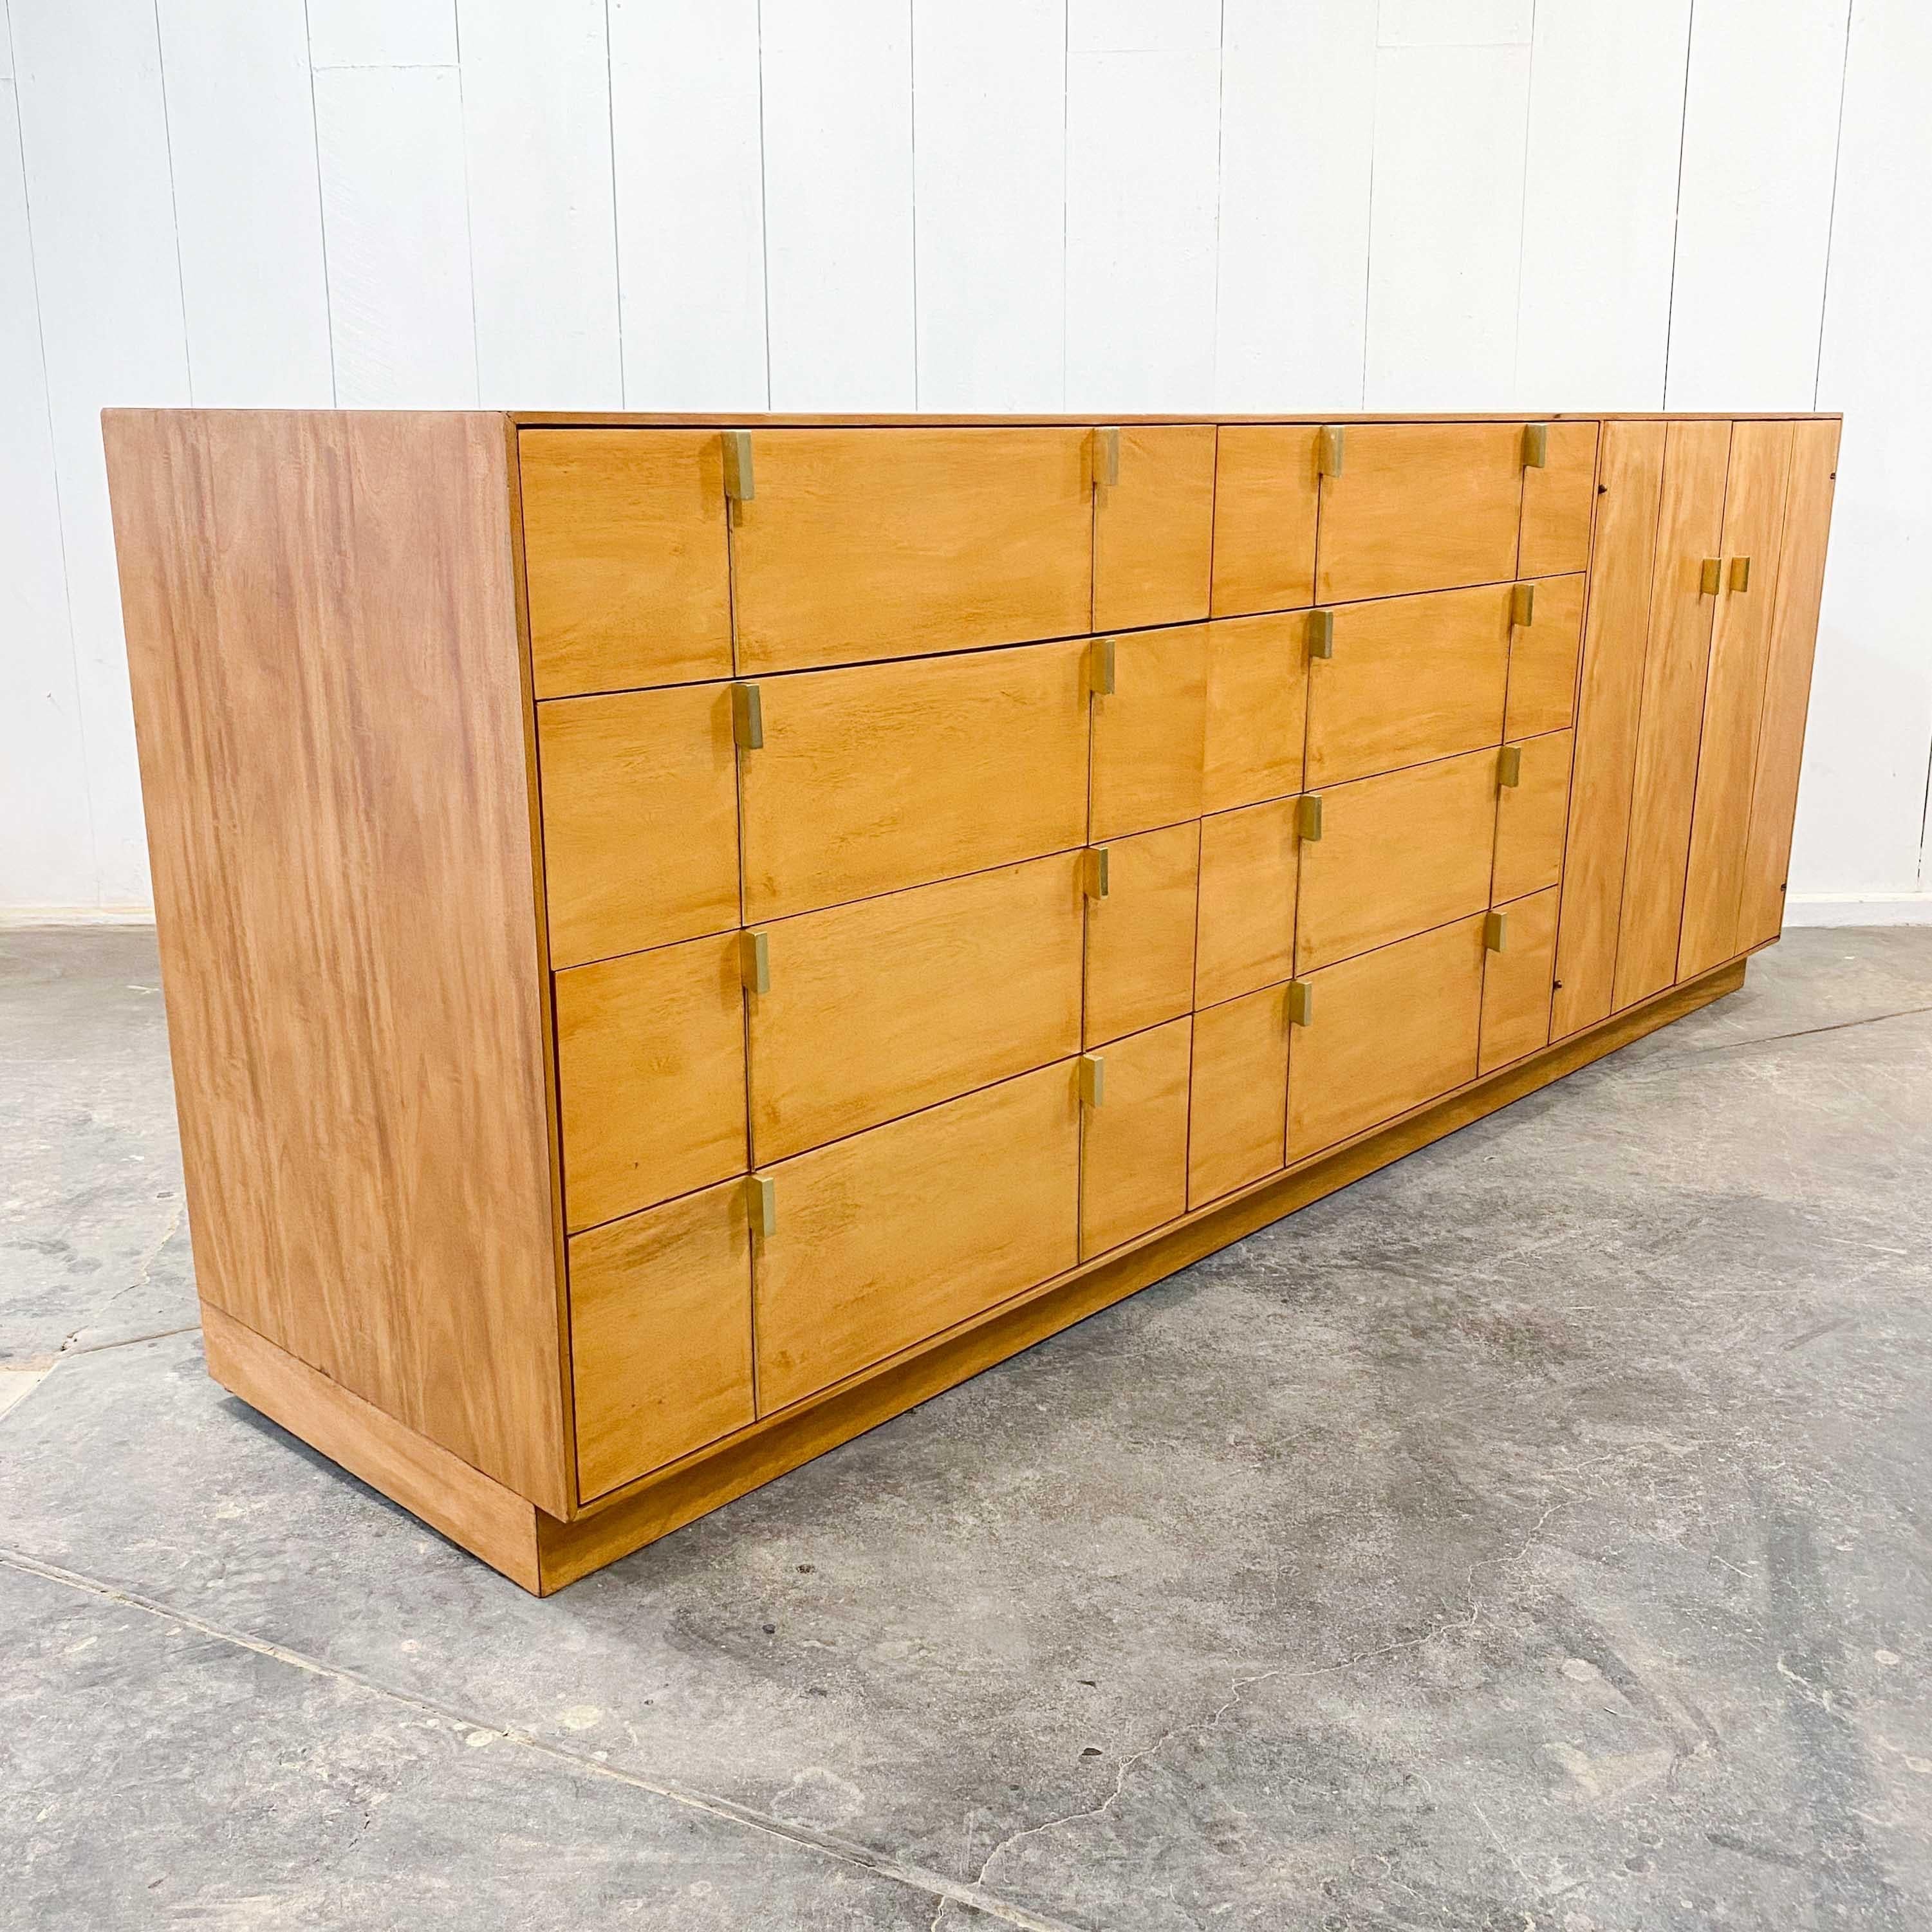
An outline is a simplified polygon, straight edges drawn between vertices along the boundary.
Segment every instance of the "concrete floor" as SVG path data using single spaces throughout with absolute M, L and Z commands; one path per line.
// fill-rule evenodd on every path
M 0 1921 L 19 1927 L 710 1928 L 1922 1928 L 1932 1922 L 1932 930 L 1797 934 L 1756 965 L 1743 993 L 1193 1268 L 548 1602 L 535 1602 L 223 1394 L 202 1372 L 152 944 L 139 930 L 0 934 Z

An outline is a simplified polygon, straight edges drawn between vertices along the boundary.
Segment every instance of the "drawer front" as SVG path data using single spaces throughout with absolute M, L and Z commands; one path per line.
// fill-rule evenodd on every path
M 774 1232 L 758 1237 L 754 1257 L 760 1405 L 767 1413 L 941 1331 L 1072 1267 L 1077 1258 L 1079 1133 L 1076 1062 L 1063 1062 L 798 1156 L 772 1169 Z
M 1545 1047 L 1550 1040 L 1558 919 L 1558 892 L 1552 888 L 1517 900 L 1502 909 L 1502 946 L 1487 954 L 1483 991 L 1480 1070 L 1484 1074 Z
M 758 430 L 750 433 L 754 491 L 731 536 L 737 668 L 742 675 L 980 647 L 1085 633 L 1091 616 L 1093 530 L 1088 431 L 1079 428 L 908 428 Z
M 1224 425 L 1218 430 L 1211 612 L 1216 617 L 1306 608 L 1313 601 L 1318 500 L 1316 427 L 1305 424 Z
M 1092 628 L 1096 631 L 1191 622 L 1208 616 L 1214 516 L 1215 431 L 1213 424 L 1119 428 L 1118 482 L 1098 482 L 1095 494 Z
M 1479 914 L 1361 956 L 1306 978 L 1310 1018 L 1294 1029 L 1292 1075 L 1289 1090 L 1288 1157 L 1298 1161 L 1439 1096 L 1472 1078 L 1476 1072 L 1484 962 L 1484 916 Z
M 560 971 L 553 976 L 566 1220 L 574 1232 L 744 1172 L 747 1166 L 743 1005 L 735 934 L 700 940 Z
M 1513 626 L 1510 637 L 1506 734 L 1514 739 L 1564 728 L 1573 722 L 1584 608 L 1586 578 L 1580 574 L 1534 581 L 1531 623 Z
M 753 1421 L 752 1272 L 744 1183 L 736 1180 L 573 1238 L 568 1244 L 570 1336 L 580 1500 L 586 1502 Z
M 1200 814 L 1208 676 L 1208 626 L 1196 625 L 1132 634 L 1112 640 L 1114 689 L 1093 697 L 1091 836 L 1097 841 L 1148 830 Z
M 1197 1012 L 1194 1017 L 1189 1138 L 1188 1203 L 1190 1210 L 1276 1171 L 1283 1165 L 1289 1046 L 1286 988 L 1279 984 Z
M 1322 478 L 1316 595 L 1323 604 L 1510 580 L 1516 575 L 1522 483 L 1522 424 L 1503 424 L 1348 425 L 1345 430 L 1343 473 Z
M 1569 805 L 1574 734 L 1568 730 L 1521 741 L 1513 746 L 1521 755 L 1520 783 L 1498 788 L 1492 902 L 1498 904 L 1557 884 L 1561 876 Z
M 1313 789 L 1497 744 L 1502 737 L 1510 658 L 1510 586 L 1489 586 L 1346 607 L 1333 614 L 1333 656 L 1310 663 L 1308 682 L 1307 784 Z
M 1302 789 L 1308 682 L 1307 616 L 1300 612 L 1233 620 L 1210 625 L 1202 809 L 1216 812 L 1291 794 Z
M 536 695 L 539 698 L 730 677 L 733 667 L 728 555 L 721 437 L 715 430 L 577 429 L 523 430 L 518 442 L 530 628 Z
M 1204 818 L 1201 824 L 1201 868 L 1195 974 L 1196 1004 L 1209 1006 L 1290 977 L 1293 969 L 1299 850 L 1295 818 L 1298 800 L 1286 799 Z
M 1185 1018 L 1113 1042 L 1096 1056 L 1101 1066 L 1100 1100 L 1082 1108 L 1080 1228 L 1080 1258 L 1088 1260 L 1180 1216 L 1186 1208 L 1191 1020 Z
M 1085 840 L 1088 729 L 1084 645 L 1076 641 L 765 680 L 760 688 L 764 744 L 742 757 L 746 916 L 752 923 L 1076 847 Z
M 548 701 L 536 706 L 544 870 L 551 964 L 558 968 L 723 930 L 739 922 L 737 800 L 728 686 L 712 685 Z
M 1490 749 L 1342 786 L 1319 794 L 1323 823 L 1319 839 L 1303 838 L 1300 855 L 1297 968 L 1303 974 L 1483 908 L 1489 904 L 1498 785 L 1498 754 Z
M 1090 1048 L 1185 1014 L 1192 1006 L 1199 827 L 1190 823 L 1106 844 L 1107 895 L 1089 900 L 1086 910 L 1084 1038 Z
M 761 1166 L 1077 1052 L 1081 1034 L 1083 920 L 1080 854 L 1071 854 L 860 902 L 760 928 L 767 946 L 769 986 L 748 994 L 751 1111 L 754 1158 Z
M 1548 426 L 1546 464 L 1524 469 L 1518 574 L 1527 578 L 1581 572 L 1588 566 L 1594 501 L 1599 426 L 1595 422 L 1555 422 Z

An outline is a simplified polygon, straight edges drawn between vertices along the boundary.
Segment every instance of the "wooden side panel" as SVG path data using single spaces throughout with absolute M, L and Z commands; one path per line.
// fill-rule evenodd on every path
M 1612 422 L 1604 426 L 1596 529 L 1580 682 L 1574 769 L 1564 864 L 1552 1036 L 1558 1039 L 1606 1018 L 1611 1010 L 1651 605 L 1652 586 L 1666 440 L 1664 423 Z
M 1200 814 L 1208 667 L 1208 628 L 1195 625 L 1139 632 L 1114 640 L 1114 690 L 1093 698 L 1091 836 L 1098 841 L 1154 828 Z
M 1719 556 L 1731 425 L 1728 421 L 1697 421 L 1669 424 L 1652 586 L 1651 610 L 1612 1002 L 1618 1010 L 1670 985 L 1674 976 L 1681 923 L 1714 600 L 1700 588 L 1702 563 Z
M 1080 1249 L 1083 1262 L 1181 1216 L 1186 1207 L 1191 1019 L 1186 1018 L 1112 1042 L 1099 1054 L 1103 1069 L 1103 1098 L 1082 1110 Z
M 760 1406 L 766 1412 L 940 1331 L 1075 1264 L 1078 1206 L 1078 1108 L 1074 1063 L 1065 1061 L 806 1154 L 773 1168 L 776 1232 L 758 1240 L 754 1258 Z
M 1534 583 L 1533 622 L 1511 628 L 1505 735 L 1511 740 L 1562 729 L 1572 723 L 1584 614 L 1586 578 L 1576 575 L 1547 578 Z
M 1108 896 L 1088 902 L 1085 929 L 1084 1039 L 1089 1048 L 1185 1014 L 1192 1006 L 1200 827 L 1192 822 L 1108 844 Z
M 747 1159 L 744 1010 L 736 936 L 710 938 L 575 968 L 554 976 L 558 1093 L 566 1226 L 573 1231 L 605 1222 L 746 1171 Z
M 1192 622 L 1207 616 L 1214 522 L 1215 430 L 1211 424 L 1124 428 L 1119 430 L 1119 481 L 1096 484 L 1094 532 L 1093 630 L 1098 631 Z
M 729 677 L 732 668 L 729 569 L 720 436 L 710 430 L 574 428 L 523 430 L 518 439 L 531 646 L 536 696 L 545 698 Z
M 1781 928 L 1839 444 L 1839 424 L 1822 420 L 1796 424 L 1761 728 L 1736 940 L 1738 950 L 1774 938 Z
M 1073 848 L 1084 842 L 1087 815 L 1088 714 L 1083 644 L 1072 642 L 767 680 L 761 688 L 764 745 L 741 758 L 745 912 L 751 923 Z
M 1091 614 L 1093 531 L 1087 431 L 1077 428 L 761 428 L 751 433 L 755 494 L 731 536 L 737 668 L 741 675 L 956 650 L 1085 633 Z
M 1188 1204 L 1190 1210 L 1266 1175 L 1283 1166 L 1289 1046 L 1286 987 L 1279 984 L 1198 1012 L 1194 1016 L 1188 1164 Z
M 743 1183 L 733 1180 L 574 1237 L 569 1245 L 571 1331 L 580 1487 L 585 1502 L 754 1420 L 750 1240 Z
M 1558 892 L 1553 887 L 1516 900 L 1504 908 L 1504 945 L 1487 954 L 1484 973 L 1479 1072 L 1485 1073 L 1542 1048 L 1549 1042 L 1558 917 Z
M 1211 624 L 1208 630 L 1208 675 L 1202 810 L 1212 813 L 1298 792 L 1302 788 L 1307 688 L 1306 616 L 1297 613 L 1237 619 Z
M 760 1166 L 1078 1052 L 1081 1035 L 1083 926 L 1080 854 L 1069 854 L 872 898 L 775 923 L 764 931 L 769 952 L 770 988 L 749 995 L 750 1096 L 754 1159 Z
M 1546 464 L 1524 470 L 1517 575 L 1533 578 L 1583 571 L 1589 559 L 1600 426 L 1594 422 L 1552 422 L 1548 428 Z
M 1198 1006 L 1210 1006 L 1290 977 L 1293 970 L 1299 849 L 1294 816 L 1298 800 L 1286 798 L 1202 820 L 1200 884 L 1196 945 L 1195 1000 Z
M 1571 777 L 1574 734 L 1562 730 L 1521 741 L 1516 747 L 1521 756 L 1520 782 L 1498 788 L 1492 903 L 1500 904 L 1557 884 L 1562 872 Z
M 1724 520 L 1725 584 L 1714 614 L 1676 977 L 1694 976 L 1739 950 L 1738 932 L 1756 757 L 1763 710 L 1793 425 L 1789 422 L 1738 422 L 1733 429 Z M 1740 559 L 1749 568 L 1744 588 L 1736 585 Z
M 1313 602 L 1318 483 L 1316 468 L 1316 428 L 1306 424 L 1222 424 L 1218 431 L 1211 614 L 1216 617 L 1306 608 Z
M 534 893 L 524 681 L 517 634 L 506 434 L 497 416 L 112 412 L 104 427 L 198 1285 L 203 1299 L 476 1468 L 556 1514 L 572 1506 L 544 1061 L 548 1016 Z

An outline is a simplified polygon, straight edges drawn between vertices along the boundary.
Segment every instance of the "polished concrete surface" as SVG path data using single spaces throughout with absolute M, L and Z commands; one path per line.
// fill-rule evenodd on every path
M 202 1371 L 152 939 L 140 931 L 0 933 L 0 1923 L 37 1928 L 1925 1928 L 1932 1916 L 1932 930 L 1798 933 L 1755 964 L 1743 992 L 1269 1229 L 544 1604 L 526 1597 L 220 1390 Z

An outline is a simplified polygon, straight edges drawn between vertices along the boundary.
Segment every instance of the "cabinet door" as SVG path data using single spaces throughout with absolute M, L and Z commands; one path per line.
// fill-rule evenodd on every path
M 1118 481 L 1097 480 L 1094 490 L 1093 628 L 1096 631 L 1192 622 L 1208 616 L 1214 514 L 1215 429 L 1211 424 L 1119 428 Z
M 1096 840 L 1112 838 L 1197 817 L 1200 814 L 1208 659 L 1208 627 L 1196 625 L 1138 632 L 1110 640 L 1114 663 L 1113 689 L 1093 698 L 1091 837 Z
M 1515 742 L 1509 748 L 1520 754 L 1519 782 L 1498 788 L 1492 902 L 1497 904 L 1556 884 L 1561 878 L 1570 782 L 1574 734 L 1563 730 Z
M 1305 976 L 1309 1004 L 1308 1022 L 1294 1028 L 1287 1155 L 1294 1162 L 1417 1107 L 1472 1079 L 1476 1072 L 1484 972 L 1484 916 L 1479 914 Z
M 1535 580 L 1527 586 L 1532 592 L 1531 622 L 1511 628 L 1505 736 L 1514 739 L 1563 729 L 1573 722 L 1586 579 L 1580 574 Z
M 1479 1071 L 1484 1073 L 1540 1050 L 1549 1043 L 1557 928 L 1558 894 L 1553 888 L 1519 899 L 1502 908 L 1501 944 L 1487 954 L 1484 972 Z
M 1341 786 L 1322 794 L 1322 836 L 1302 840 L 1296 970 L 1304 976 L 1351 956 L 1484 908 L 1490 901 L 1498 784 L 1497 753 L 1486 750 Z
M 1298 613 L 1238 619 L 1214 623 L 1208 629 L 1208 662 L 1202 809 L 1211 813 L 1291 794 L 1302 789 L 1308 676 L 1306 615 Z
M 1563 879 L 1557 979 L 1551 1037 L 1560 1039 L 1607 1017 L 1611 1010 L 1648 622 L 1666 427 L 1660 422 L 1613 422 L 1604 426 L 1598 517 L 1581 677 L 1574 770 Z
M 1756 776 L 1736 942 L 1740 950 L 1774 938 L 1781 928 L 1839 442 L 1839 424 L 1834 420 L 1796 423 Z
M 1194 980 L 1196 1004 L 1208 1006 L 1289 977 L 1293 969 L 1298 853 L 1295 799 L 1285 799 L 1204 818 L 1201 822 L 1200 886 Z
M 572 1238 L 568 1246 L 570 1340 L 580 1501 L 587 1502 L 754 1420 L 750 1250 L 743 1181 L 734 1180 Z
M 1548 424 L 1546 464 L 1523 470 L 1521 529 L 1517 574 L 1525 578 L 1583 571 L 1589 556 L 1600 427 L 1595 422 L 1570 422 Z
M 1082 644 L 1072 641 L 768 680 L 759 686 L 764 742 L 740 758 L 746 921 L 755 922 L 1076 847 L 1084 842 L 1087 812 L 1088 708 Z
M 1739 950 L 1738 929 L 1753 790 L 1776 598 L 1780 548 L 1792 440 L 1791 422 L 1738 422 L 1732 432 L 1724 528 L 1724 586 L 1717 599 L 1706 684 L 1677 976 L 1692 978 Z
M 1306 424 L 1224 424 L 1219 429 L 1214 512 L 1212 613 L 1216 617 L 1304 608 L 1313 602 L 1318 495 L 1316 464 L 1316 428 Z
M 766 947 L 767 985 L 748 994 L 752 1157 L 760 1166 L 1077 1052 L 1081 1035 L 1082 923 L 1080 856 L 1072 853 L 802 915 L 758 929 Z
M 746 1163 L 743 1005 L 736 934 L 703 939 L 560 971 L 553 976 L 565 1211 L 567 1227 L 580 1230 L 745 1172 Z
M 1084 1042 L 1090 1048 L 1185 1014 L 1192 1006 L 1199 827 L 1192 822 L 1106 844 L 1107 891 L 1105 897 L 1089 897 L 1086 910 L 1084 982 Z M 1098 850 L 1084 861 L 1096 862 Z
M 1318 530 L 1316 599 L 1324 604 L 1510 580 L 1516 576 L 1522 482 L 1522 424 L 1352 424 L 1345 428 L 1342 473 L 1322 478 Z
M 1083 1106 L 1079 1252 L 1084 1261 L 1180 1216 L 1186 1208 L 1190 1018 L 1184 1018 L 1114 1042 L 1096 1056 L 1100 1067 L 1099 1098 Z
M 1282 1166 L 1289 1048 L 1286 986 L 1277 985 L 1198 1012 L 1194 1016 L 1188 1161 L 1188 1204 L 1190 1210 L 1275 1172 Z
M 732 575 L 737 668 L 740 675 L 950 651 L 1084 633 L 1091 610 L 1092 509 L 1087 430 L 1076 428 L 833 428 L 760 429 L 751 433 L 754 491 L 731 535 Z
M 1700 421 L 1668 425 L 1612 1004 L 1618 1010 L 1661 991 L 1673 982 L 1682 916 L 1714 598 L 1700 587 L 1704 563 L 1719 560 L 1731 424 L 1726 421 Z
M 545 884 L 551 964 L 561 968 L 724 929 L 739 922 L 738 818 L 729 687 L 710 685 L 547 701 L 536 706 Z
M 755 1237 L 754 1270 L 760 1412 L 766 1414 L 963 1322 L 1074 1266 L 1078 1250 L 1079 1112 L 1076 1061 L 1049 1066 L 802 1154 L 772 1168 L 773 1232 Z
M 1510 586 L 1490 586 L 1346 606 L 1333 614 L 1333 656 L 1311 662 L 1309 674 L 1306 782 L 1311 790 L 1498 743 L 1502 737 L 1510 652 Z
M 730 592 L 721 438 L 715 430 L 566 428 L 520 430 L 517 440 L 534 692 L 538 698 L 729 677 L 732 671 Z

